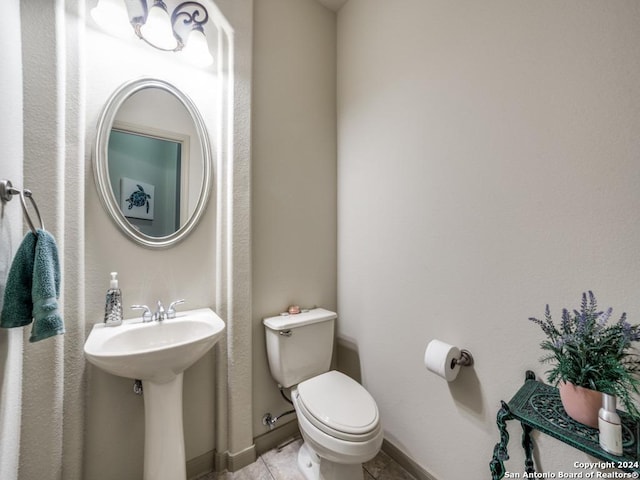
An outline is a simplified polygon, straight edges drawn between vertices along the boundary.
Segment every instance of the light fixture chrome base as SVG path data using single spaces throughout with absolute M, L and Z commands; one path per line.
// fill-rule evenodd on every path
M 147 39 L 142 32 L 142 27 L 146 23 L 149 12 L 146 2 L 143 2 L 143 8 L 144 12 L 143 16 L 136 16 L 131 19 L 131 23 L 138 38 L 144 41 L 149 45 L 159 50 L 169 52 L 178 52 L 184 49 L 187 35 L 193 30 L 197 30 L 204 34 L 204 25 L 209 21 L 209 15 L 206 8 L 200 3 L 193 1 L 185 1 L 176 6 L 171 15 L 170 19 L 172 32 L 177 44 L 174 48 L 164 48 L 157 45 Z M 154 0 L 153 7 L 158 7 L 168 14 L 167 5 L 161 0 Z

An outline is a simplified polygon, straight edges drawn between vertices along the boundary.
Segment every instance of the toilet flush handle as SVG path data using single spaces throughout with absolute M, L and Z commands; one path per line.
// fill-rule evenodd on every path
M 292 333 L 291 329 L 286 329 L 288 330 L 280 330 L 279 333 L 280 336 L 289 337 L 293 336 L 292 335 Z

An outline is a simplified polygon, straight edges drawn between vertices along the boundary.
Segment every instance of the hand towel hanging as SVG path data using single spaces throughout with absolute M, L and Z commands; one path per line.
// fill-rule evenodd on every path
M 0 315 L 0 327 L 7 328 L 11 328 L 23 326 L 29 324 L 32 320 L 33 304 L 31 295 L 32 287 L 35 255 L 37 236 L 31 232 L 27 232 L 15 255 L 7 278 L 2 311 Z
M 30 342 L 35 342 L 65 332 L 64 323 L 58 308 L 58 303 L 60 287 L 60 275 L 58 253 L 55 239 L 46 231 L 38 229 L 36 234 L 28 232 L 18 250 L 12 264 L 7 281 L 2 312 L 0 316 L 0 327 L 11 328 L 27 325 L 33 321 Z
M 32 290 L 31 290 L 33 305 L 33 324 L 30 342 L 35 342 L 65 332 L 64 323 L 58 307 L 58 302 L 60 290 L 60 274 L 57 245 L 53 236 L 44 230 L 38 229 L 34 263 Z

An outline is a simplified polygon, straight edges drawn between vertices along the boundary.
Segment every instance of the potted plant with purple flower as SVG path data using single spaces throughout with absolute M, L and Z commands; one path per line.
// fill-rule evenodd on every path
M 612 308 L 602 311 L 598 310 L 596 299 L 593 292 L 583 293 L 580 311 L 563 309 L 560 325 L 556 326 L 553 321 L 548 304 L 545 311 L 545 319 L 529 318 L 529 320 L 539 325 L 547 338 L 539 344 L 546 353 L 540 361 L 553 367 L 545 373 L 549 382 L 559 386 L 562 403 L 569 416 L 580 422 L 593 427 L 598 427 L 598 410 L 602 403 L 602 394 L 610 395 L 618 398 L 628 413 L 636 418 L 640 418 L 640 412 L 633 398 L 633 394 L 640 394 L 640 358 L 634 350 L 632 344 L 640 339 L 640 325 L 631 325 L 627 320 L 625 312 L 617 321 L 610 323 Z M 593 412 L 583 413 L 574 404 L 576 396 L 583 399 L 591 398 Z

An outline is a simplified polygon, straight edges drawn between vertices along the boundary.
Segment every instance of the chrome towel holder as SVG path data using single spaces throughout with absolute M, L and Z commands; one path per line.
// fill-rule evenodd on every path
M 41 230 L 45 229 L 43 220 L 31 191 L 27 189 L 22 189 L 22 190 L 14 188 L 10 180 L 2 179 L 0 182 L 0 200 L 3 204 L 10 201 L 14 195 L 19 195 L 25 218 L 31 230 L 35 234 L 37 234 L 37 230 L 29 214 L 25 198 L 29 198 L 38 218 Z

